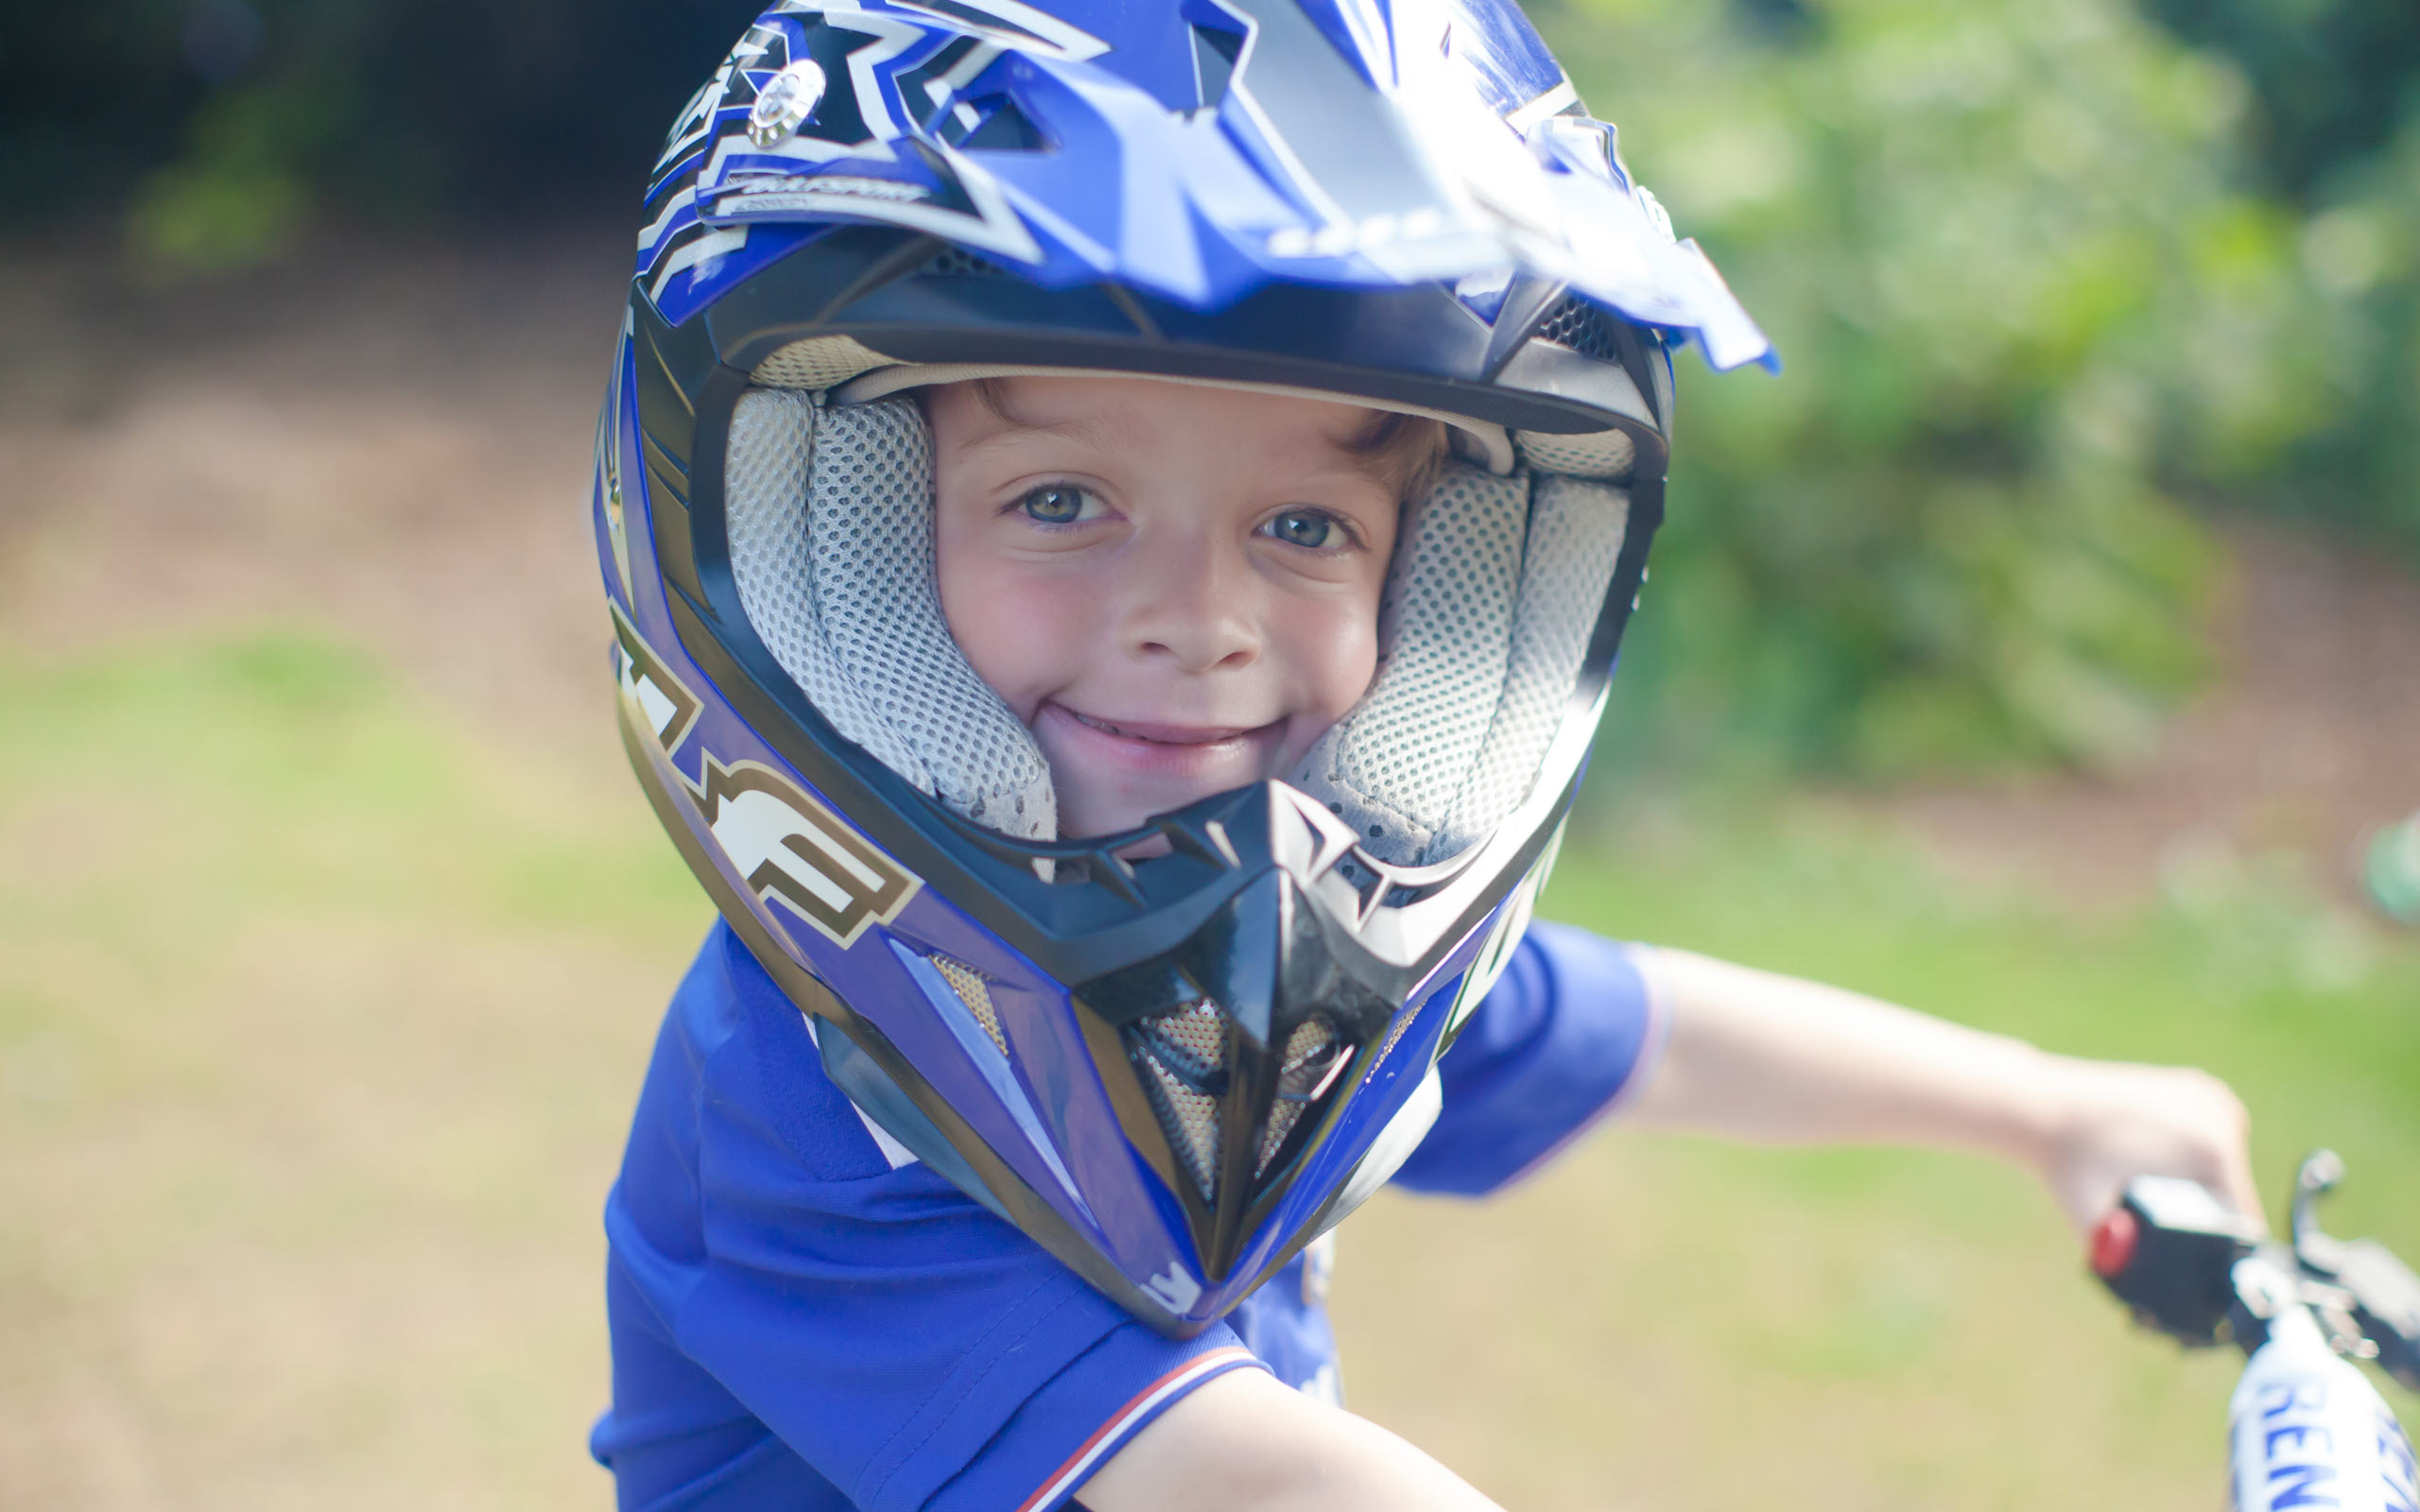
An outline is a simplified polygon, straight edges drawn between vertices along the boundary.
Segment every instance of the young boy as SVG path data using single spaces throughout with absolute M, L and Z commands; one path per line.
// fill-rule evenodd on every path
M 593 1440 L 627 1507 L 1482 1507 L 1486 1500 L 1417 1450 L 1342 1410 L 1323 1309 L 1329 1229 L 1382 1181 L 1478 1194 L 1518 1177 L 1617 1105 L 1632 1121 L 1776 1141 L 1876 1140 L 1979 1150 L 2035 1170 L 2080 1230 L 2139 1172 L 2191 1176 L 2255 1212 L 2239 1104 L 2200 1073 L 2072 1061 L 1834 989 L 1528 920 L 1570 802 L 1661 503 L 1671 332 L 1737 362 L 1763 346 L 1703 260 L 1669 233 L 1511 7 L 1253 0 L 1157 13 L 994 2 L 769 11 L 673 133 L 599 451 L 598 535 L 616 627 L 624 736 L 648 796 L 725 916 L 667 1016 L 608 1214 L 615 1400 Z

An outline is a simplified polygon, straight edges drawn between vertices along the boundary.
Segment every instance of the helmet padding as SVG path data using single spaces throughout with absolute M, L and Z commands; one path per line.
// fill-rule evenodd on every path
M 1048 767 L 1028 731 L 967 662 L 942 617 L 934 569 L 932 443 L 922 412 L 908 399 L 825 410 L 806 391 L 757 388 L 743 396 L 733 417 L 726 469 L 725 503 L 732 560 L 743 608 L 769 651 L 836 729 L 911 783 L 971 819 L 1022 839 L 1056 838 L 1055 804 Z
M 1408 866 L 1442 862 L 1484 838 L 1529 795 L 1565 715 L 1627 533 L 1628 493 L 1601 483 L 1526 471 L 1502 478 L 1456 463 L 1415 508 L 1398 551 L 1382 626 L 1389 632 L 1379 671 L 1364 699 L 1321 740 L 1292 782 L 1324 801 L 1360 833 L 1364 847 L 1383 860 Z
M 725 505 L 733 567 L 744 610 L 769 651 L 837 730 L 913 784 L 977 822 L 1025 839 L 1055 838 L 1055 808 L 1047 765 L 1030 734 L 966 662 L 941 612 L 934 568 L 931 438 L 920 408 L 908 399 L 829 406 L 805 390 L 755 387 L 735 411 L 726 461 Z M 1367 696 L 1318 743 L 1291 782 L 1347 819 L 1379 859 L 1409 866 L 1444 860 L 1486 836 L 1530 792 L 1565 714 L 1627 532 L 1628 492 L 1601 482 L 1521 471 L 1503 476 L 1457 461 L 1409 512 L 1382 607 L 1380 668 Z

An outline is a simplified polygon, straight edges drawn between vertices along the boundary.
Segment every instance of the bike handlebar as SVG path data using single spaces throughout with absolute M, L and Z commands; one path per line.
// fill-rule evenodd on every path
M 2288 1243 L 2264 1238 L 2256 1221 L 2232 1211 L 2198 1183 L 2165 1177 L 2138 1177 L 2095 1232 L 2092 1247 L 2092 1268 L 2143 1325 L 2192 1346 L 2207 1348 L 2231 1337 L 2248 1355 L 2268 1340 L 2268 1323 L 2285 1304 L 2308 1305 L 2340 1352 L 2375 1361 L 2408 1390 L 2420 1391 L 2420 1277 L 2376 1240 L 2342 1241 L 2322 1231 L 2316 1218 L 2317 1200 L 2342 1180 L 2343 1162 L 2333 1151 L 2320 1150 L 2302 1161 L 2295 1184 Z
M 2371 1359 L 2405 1387 L 2420 1392 L 2420 1277 L 2375 1240 L 2339 1241 L 2318 1228 L 2315 1203 L 2343 1177 L 2342 1160 L 2323 1149 L 2303 1161 L 2295 1185 L 2288 1244 L 2263 1237 L 2256 1224 L 2194 1183 L 2161 1177 L 2138 1177 L 2092 1237 L 2091 1267 L 2143 1325 L 2199 1348 L 2231 1339 L 2252 1358 L 2231 1402 L 2233 1506 L 2243 1512 L 2325 1507 L 2348 1512 L 2420 1512 L 2420 1466 L 2397 1419 L 2351 1359 Z

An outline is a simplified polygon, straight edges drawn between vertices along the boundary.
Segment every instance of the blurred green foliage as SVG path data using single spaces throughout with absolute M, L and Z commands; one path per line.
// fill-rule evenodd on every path
M 2420 541 L 2420 369 L 2411 353 L 2420 335 L 2420 10 L 2405 0 L 2144 0 L 2149 9 L 2183 38 L 2221 54 L 2238 68 L 2250 90 L 2242 140 L 2252 158 L 2246 177 L 2279 197 L 2298 215 L 2290 259 L 2300 284 L 2296 308 L 2271 357 L 2306 387 L 2298 432 L 2263 465 L 2200 474 L 2272 508 L 2301 511 L 2379 527 L 2407 543 Z
M 2197 614 L 2215 555 L 2186 501 L 2324 515 L 2414 546 L 2420 538 L 2420 9 L 2397 0 L 1530 0 L 1589 100 L 1625 129 L 1631 163 L 1707 247 L 1782 345 L 1789 373 L 1713 380 L 1686 363 L 1675 512 L 1616 720 L 1613 759 L 1764 771 L 2125 763 L 2197 675 Z M 0 224 L 67 211 L 121 216 L 130 244 L 154 268 L 202 274 L 273 259 L 316 215 L 384 222 L 518 223 L 595 204 L 626 214 L 665 123 L 756 9 L 756 0 L 669 5 L 597 0 L 572 12 L 541 0 L 138 0 L 108 9 L 0 0 Z
M 2147 9 L 2184 39 L 2225 54 L 2242 69 L 2254 94 L 2251 139 L 2270 181 L 2299 199 L 2310 199 L 2340 169 L 2371 154 L 2398 133 L 2407 95 L 2420 77 L 2420 29 L 2409 0 L 2145 0 Z
M 2262 507 L 2340 521 L 2378 531 L 2408 547 L 2420 542 L 2420 111 L 2408 111 L 2400 129 L 2379 151 L 2344 163 L 2317 185 L 2308 211 L 2292 226 L 2296 314 L 2271 358 L 2300 386 L 2306 421 L 2266 469 L 2244 469 L 2218 480 Z
M 2162 711 L 2197 673 L 2197 613 L 2214 554 L 2180 499 L 2238 494 L 2279 506 L 2314 500 L 2326 456 L 2349 514 L 2416 528 L 2408 344 L 2374 324 L 2383 304 L 2411 315 L 2411 178 L 2310 217 L 2265 191 L 2246 163 L 2252 94 L 2231 60 L 2186 45 L 2122 0 L 1854 0 L 1717 8 L 1673 0 L 1570 0 L 1538 14 L 1588 101 L 1624 128 L 1627 161 L 1712 252 L 1776 339 L 1790 368 L 1779 383 L 1685 367 L 1672 513 L 1610 740 L 1617 762 L 1892 771 L 2046 761 L 2119 765 L 2148 748 Z M 2360 173 L 2390 175 L 2401 158 L 2356 159 Z

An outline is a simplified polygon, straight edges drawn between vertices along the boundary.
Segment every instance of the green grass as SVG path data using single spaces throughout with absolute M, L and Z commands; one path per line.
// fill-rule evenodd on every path
M 710 915 L 633 790 L 478 747 L 406 697 L 381 670 L 306 630 L 267 629 L 202 642 L 0 668 L 0 1504 L 13 1508 L 606 1505 L 611 1494 L 579 1441 L 605 1391 L 597 1212 L 664 995 Z
M 64 659 L 0 658 L 0 1500 L 9 1508 L 601 1505 L 610 1498 L 579 1438 L 605 1392 L 596 1214 L 662 1001 L 710 914 L 632 788 L 597 759 L 562 765 L 483 747 L 312 628 L 268 628 Z M 2016 1175 L 1955 1158 L 1869 1152 L 1780 1153 L 1607 1131 L 1528 1188 L 1491 1205 L 1383 1200 L 1346 1228 L 1336 1300 L 1355 1403 L 1429 1446 L 1515 1507 L 2212 1505 L 2231 1366 L 2131 1334 L 2089 1284 L 2048 1202 Z M 1570 846 L 1548 911 L 1607 929 L 1826 977 L 2076 1052 L 2202 1061 L 2232 1078 L 2256 1109 L 2262 1173 L 2274 1186 L 2308 1144 L 2334 1143 L 2353 1168 L 2335 1220 L 2420 1255 L 2420 960 L 2279 884 L 2220 888 L 2186 913 L 2088 917 L 1950 882 L 1887 832 L 1785 804 L 1744 817 L 1609 827 Z

